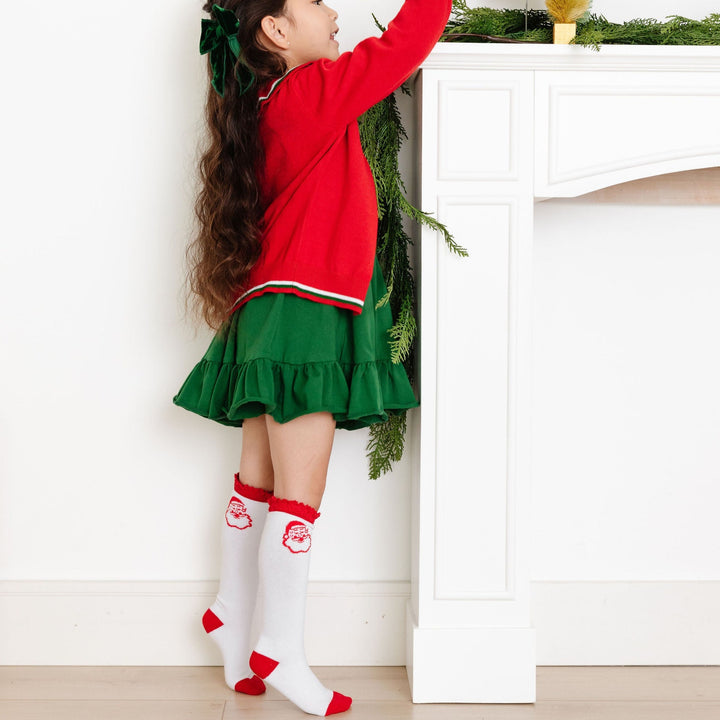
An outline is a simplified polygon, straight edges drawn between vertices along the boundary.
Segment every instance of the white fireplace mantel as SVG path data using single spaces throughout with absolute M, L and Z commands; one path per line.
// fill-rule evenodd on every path
M 535 202 L 544 198 L 571 197 L 643 177 L 720 165 L 720 47 L 604 46 L 598 51 L 578 46 L 439 43 L 416 74 L 418 192 L 414 205 L 438 218 L 471 255 L 463 259 L 449 252 L 440 233 L 423 226 L 418 259 L 420 424 L 414 428 L 415 461 L 412 503 L 413 550 L 411 596 L 407 608 L 407 669 L 414 702 L 526 703 L 535 701 L 535 632 L 531 620 L 529 548 L 532 539 L 530 507 L 531 393 L 530 385 L 532 265 Z

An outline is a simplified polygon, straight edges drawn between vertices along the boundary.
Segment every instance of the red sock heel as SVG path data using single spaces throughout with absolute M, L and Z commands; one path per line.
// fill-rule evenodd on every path
M 208 634 L 212 632 L 223 625 L 222 621 L 213 613 L 211 609 L 208 608 L 202 618 L 203 627 Z
M 267 677 L 277 666 L 279 663 L 271 658 L 256 652 L 253 652 L 249 660 L 249 665 L 252 671 L 258 676 L 263 679 Z

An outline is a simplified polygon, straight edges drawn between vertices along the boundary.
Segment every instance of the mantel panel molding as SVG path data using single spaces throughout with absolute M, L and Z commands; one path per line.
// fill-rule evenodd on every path
M 535 141 L 535 197 L 573 197 L 602 188 L 645 177 L 691 169 L 717 166 L 720 161 L 720 136 L 716 125 L 720 112 L 720 76 L 706 73 L 616 73 L 602 71 L 558 72 L 535 73 L 536 136 Z

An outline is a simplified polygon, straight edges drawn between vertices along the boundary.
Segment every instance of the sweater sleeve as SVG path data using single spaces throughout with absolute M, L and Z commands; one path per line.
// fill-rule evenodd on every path
M 406 0 L 381 37 L 370 37 L 360 42 L 353 51 L 343 53 L 334 61 L 324 58 L 310 63 L 298 72 L 292 84 L 298 105 L 304 108 L 318 121 L 331 126 L 346 126 L 402 85 L 428 56 L 444 31 L 452 9 L 452 0 Z

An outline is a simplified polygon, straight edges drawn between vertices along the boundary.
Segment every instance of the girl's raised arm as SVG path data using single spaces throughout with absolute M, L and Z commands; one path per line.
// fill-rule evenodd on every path
M 342 53 L 336 61 L 323 58 L 298 69 L 288 90 L 297 94 L 298 105 L 314 117 L 315 121 L 323 125 L 346 126 L 403 84 L 430 53 L 445 29 L 452 7 L 452 0 L 405 0 L 403 6 L 380 37 L 370 37 L 360 42 L 353 51 Z

